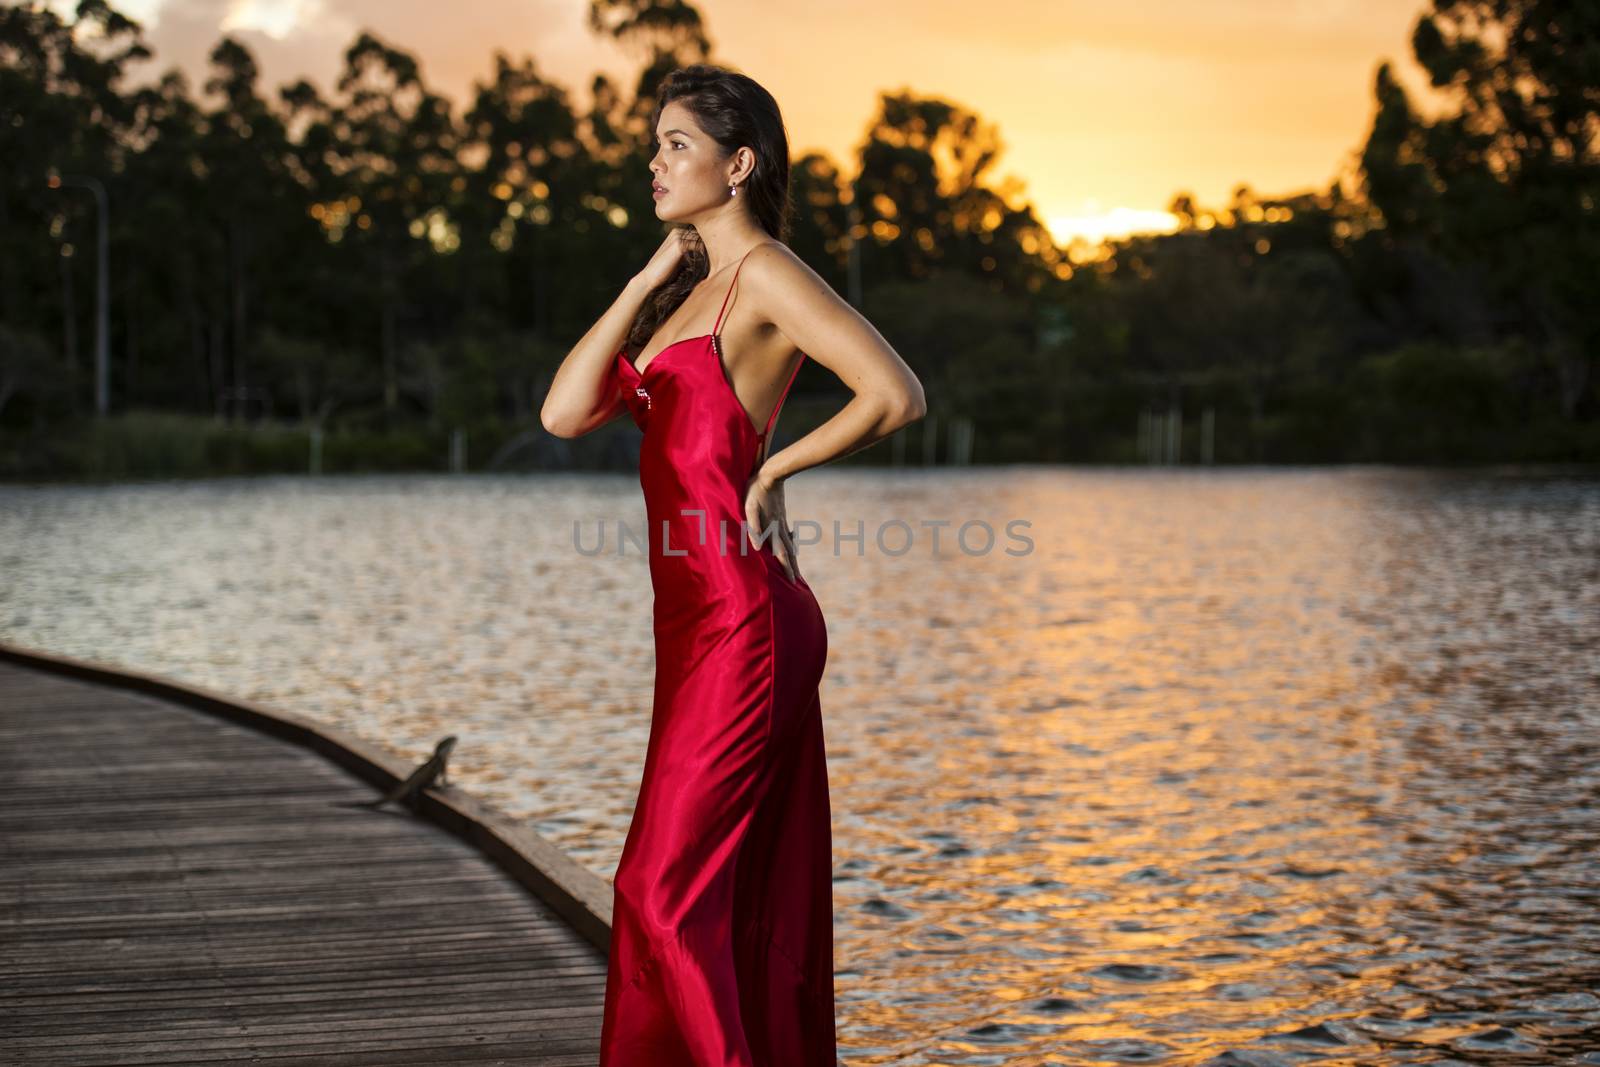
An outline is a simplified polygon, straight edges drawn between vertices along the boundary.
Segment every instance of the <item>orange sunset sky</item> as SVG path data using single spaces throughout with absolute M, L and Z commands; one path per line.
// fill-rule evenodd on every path
M 1425 86 L 1407 43 L 1423 0 L 994 0 L 868 0 L 698 0 L 717 60 L 765 83 L 783 107 L 794 156 L 819 148 L 853 173 L 853 156 L 882 91 L 906 90 L 959 103 L 998 127 L 1005 148 L 989 183 L 1015 176 L 1042 219 L 1060 240 L 1168 228 L 1165 210 L 1175 192 L 1192 191 L 1204 206 L 1220 206 L 1240 182 L 1268 195 L 1320 188 L 1347 171 L 1373 116 L 1372 81 L 1379 61 L 1390 59 L 1416 96 Z M 426 81 L 461 105 L 474 78 L 487 76 L 493 49 L 533 56 L 543 75 L 567 87 L 575 104 L 587 106 L 591 77 L 603 71 L 631 91 L 640 59 L 587 30 L 587 0 L 112 0 L 115 7 L 142 22 L 157 59 L 142 74 L 178 64 L 199 86 L 208 49 L 227 31 L 254 51 L 270 89 L 303 75 L 330 91 L 343 51 L 362 27 L 419 57 Z

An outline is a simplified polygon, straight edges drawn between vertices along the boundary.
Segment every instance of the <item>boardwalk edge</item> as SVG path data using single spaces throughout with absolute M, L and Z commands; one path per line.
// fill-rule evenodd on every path
M 578 863 L 545 838 L 455 786 L 433 786 L 421 798 L 417 814 L 472 845 L 552 909 L 602 952 L 609 952 L 612 912 L 610 883 Z M 311 749 L 382 791 L 390 788 L 409 774 L 413 765 L 346 731 L 282 710 L 208 690 L 202 687 L 153 674 L 21 647 L 0 640 L 0 659 L 68 676 L 161 697 Z

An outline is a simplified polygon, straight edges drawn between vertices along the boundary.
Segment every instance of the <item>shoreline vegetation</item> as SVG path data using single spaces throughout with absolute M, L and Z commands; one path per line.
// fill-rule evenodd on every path
M 57 4 L 0 7 L 0 482 L 367 471 L 627 470 L 637 458 L 637 430 L 625 419 L 572 442 L 545 433 L 536 412 L 560 360 L 661 238 L 647 179 L 656 86 L 675 67 L 711 59 L 710 27 L 693 3 L 605 9 L 594 31 L 644 50 L 633 84 L 598 74 L 583 106 L 527 57 L 496 52 L 464 101 L 434 91 L 417 56 L 362 30 L 332 85 L 265 86 L 246 44 L 223 35 L 202 78 L 157 69 L 141 25 L 102 0 L 83 0 L 69 15 Z M 809 151 L 792 160 L 788 244 L 905 356 L 925 385 L 928 417 L 842 463 L 887 466 L 1046 464 L 1600 463 L 1600 320 L 1588 307 L 1600 264 L 1600 112 L 1580 39 L 1587 7 L 1436 0 L 1419 8 L 1410 46 L 1444 104 L 1423 116 L 1384 59 L 1375 56 L 1372 126 L 1319 187 L 1272 195 L 1239 183 L 1224 204 L 1202 205 L 1175 174 L 1170 229 L 1092 243 L 1053 236 L 1016 178 L 1000 175 L 1001 129 L 956 101 L 910 91 L 880 94 L 852 160 Z M 780 441 L 804 434 L 849 398 L 825 368 L 805 362 L 776 431 Z
M 230 476 L 401 473 L 530 473 L 546 471 L 631 471 L 637 456 L 637 432 L 621 421 L 579 440 L 567 440 L 508 421 L 477 423 L 462 431 L 424 427 L 338 427 L 321 433 L 297 423 L 263 420 L 247 424 L 210 416 L 154 411 L 137 411 L 59 425 L 51 438 L 24 442 L 0 433 L 0 484 L 99 483 L 151 479 L 198 479 Z M 1131 425 L 1126 435 L 1084 440 L 1081 453 L 1043 458 L 1030 452 L 1025 439 L 1014 439 L 1012 454 L 958 460 L 951 452 L 959 437 L 934 425 L 932 442 L 911 427 L 903 449 L 890 449 L 887 442 L 841 462 L 837 466 L 953 466 L 1045 463 L 1166 466 L 1279 466 L 1366 464 L 1447 466 L 1600 464 L 1600 425 L 1580 425 L 1549 417 L 1541 423 L 1488 425 L 1480 422 L 1417 422 L 1391 411 L 1342 437 L 1312 433 L 1288 416 L 1274 428 L 1282 454 L 1266 461 L 1252 457 L 1248 448 L 1218 450 L 1209 464 L 1198 460 L 1203 426 L 1197 423 L 1179 431 L 1183 439 L 1175 462 L 1141 444 Z

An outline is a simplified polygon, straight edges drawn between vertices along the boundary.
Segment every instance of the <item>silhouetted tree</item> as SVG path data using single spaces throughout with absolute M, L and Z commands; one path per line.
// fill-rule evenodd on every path
M 457 239 L 447 205 L 458 170 L 458 133 L 451 118 L 449 101 L 426 88 L 416 58 L 383 42 L 370 33 L 362 33 L 347 52 L 337 88 L 348 98 L 331 116 L 338 156 L 334 168 L 346 195 L 342 202 L 322 205 L 335 219 L 329 236 L 357 248 L 373 277 L 383 381 L 383 407 L 387 415 L 394 416 L 399 398 L 399 318 L 406 311 L 407 272 L 430 245 L 438 252 L 453 251 Z
M 1594 391 L 1593 365 L 1600 342 L 1600 325 L 1588 310 L 1591 279 L 1600 275 L 1600 224 L 1595 213 L 1600 194 L 1600 96 L 1595 93 L 1594 43 L 1600 8 L 1593 0 L 1434 0 L 1413 31 L 1412 49 L 1436 88 L 1447 90 L 1453 110 L 1431 123 L 1417 116 L 1386 62 L 1377 73 L 1378 112 L 1361 160 L 1368 193 L 1398 242 L 1414 237 L 1453 261 L 1484 266 L 1492 291 L 1513 317 L 1506 329 L 1533 334 L 1548 353 L 1558 378 L 1560 412 L 1572 419 Z

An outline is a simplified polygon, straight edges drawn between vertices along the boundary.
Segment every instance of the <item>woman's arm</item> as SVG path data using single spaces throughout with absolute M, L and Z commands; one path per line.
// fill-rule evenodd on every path
M 576 438 L 599 428 L 625 412 L 625 404 L 613 387 L 614 361 L 639 310 L 651 290 L 642 275 L 634 275 L 608 309 L 566 356 L 553 378 L 541 409 L 541 423 L 550 433 L 563 438 Z
M 679 268 L 686 245 L 699 240 L 692 227 L 674 227 L 669 230 L 645 267 L 631 278 L 620 295 L 565 358 L 552 381 L 541 410 L 541 422 L 548 431 L 562 438 L 580 437 L 608 423 L 625 412 L 625 404 L 613 389 L 616 355 L 625 342 L 635 317 L 650 293 L 670 279 Z
M 927 413 L 922 384 L 904 361 L 869 322 L 787 247 L 771 242 L 752 250 L 740 276 L 757 310 L 805 354 L 828 368 L 856 394 L 831 419 L 765 461 L 757 478 L 768 488 L 801 470 L 818 466 L 866 448 Z

